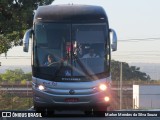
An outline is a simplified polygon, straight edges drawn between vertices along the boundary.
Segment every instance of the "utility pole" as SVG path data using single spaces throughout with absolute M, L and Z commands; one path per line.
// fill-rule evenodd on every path
M 122 69 L 123 71 L 122 65 L 122 61 L 120 64 L 120 109 L 122 109 Z

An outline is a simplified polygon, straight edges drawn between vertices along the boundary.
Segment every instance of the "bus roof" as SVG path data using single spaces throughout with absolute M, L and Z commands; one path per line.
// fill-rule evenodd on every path
M 51 21 L 60 22 L 66 22 L 64 21 L 71 22 L 104 22 L 108 22 L 108 20 L 105 12 L 103 8 L 99 6 L 85 5 L 80 5 L 69 4 L 65 5 L 52 5 L 42 6 L 38 7 L 38 8 L 34 17 L 34 22 L 38 21 L 53 22 Z

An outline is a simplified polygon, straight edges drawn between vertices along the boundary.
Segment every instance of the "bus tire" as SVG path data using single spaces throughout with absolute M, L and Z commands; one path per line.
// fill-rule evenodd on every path
M 54 114 L 54 110 L 50 108 L 47 108 L 46 112 L 47 114 L 47 116 L 52 117 Z
M 46 114 L 46 109 L 42 107 L 39 107 L 35 106 L 34 108 L 36 112 L 37 113 L 41 113 L 42 116 L 45 116 Z
M 86 116 L 91 116 L 93 112 L 92 113 L 92 109 L 87 109 L 89 110 L 85 110 L 84 112 Z
M 93 115 L 99 117 L 105 117 L 105 113 L 107 112 L 107 108 L 105 107 L 102 107 L 98 108 L 94 108 L 93 111 Z

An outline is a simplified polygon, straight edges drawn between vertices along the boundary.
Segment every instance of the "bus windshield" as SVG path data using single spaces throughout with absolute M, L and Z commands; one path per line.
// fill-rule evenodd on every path
M 63 79 L 73 77 L 81 77 L 92 76 L 103 73 L 106 71 L 108 63 L 109 52 L 107 46 L 107 36 L 106 24 L 73 24 L 51 23 L 37 23 L 35 26 L 35 35 L 34 50 L 33 63 L 33 67 L 35 67 L 37 71 L 36 73 L 42 76 L 49 76 L 45 79 L 57 79 L 59 78 L 63 80 Z M 41 77 L 44 78 L 46 77 Z

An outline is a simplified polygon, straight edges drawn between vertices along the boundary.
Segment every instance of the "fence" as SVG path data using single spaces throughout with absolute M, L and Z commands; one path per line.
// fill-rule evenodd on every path
M 32 91 L 31 84 L 25 85 L 20 85 L 14 84 L 16 85 L 4 84 L 6 85 L 2 84 L 4 85 L 0 85 L 0 110 L 21 110 L 28 109 L 33 106 L 32 99 Z M 122 91 L 122 104 L 121 102 L 122 109 L 133 109 L 134 105 L 135 106 L 133 98 L 133 87 L 131 83 L 126 83 L 128 84 L 123 84 Z M 110 105 L 109 110 L 119 110 L 120 108 L 120 91 L 119 84 L 117 83 L 112 83 L 112 92 L 111 107 Z

